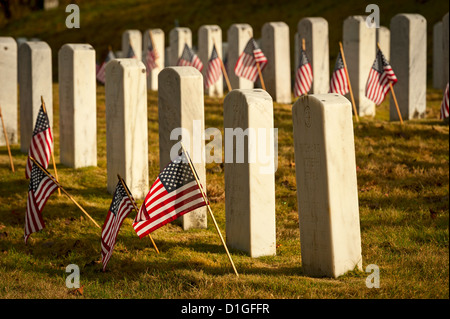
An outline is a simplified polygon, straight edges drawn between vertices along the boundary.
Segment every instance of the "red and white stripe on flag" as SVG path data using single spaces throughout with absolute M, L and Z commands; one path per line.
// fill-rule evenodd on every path
M 301 66 L 297 69 L 295 81 L 294 95 L 297 97 L 307 93 L 311 89 L 313 77 L 312 70 L 310 63 L 308 63 Z
M 105 82 L 105 74 L 106 66 L 107 62 L 103 62 L 99 68 L 97 72 L 97 73 L 96 77 L 98 81 L 104 84 Z
M 104 271 L 112 255 L 113 251 L 120 228 L 124 220 L 129 214 L 133 209 L 133 204 L 126 192 L 120 180 L 115 191 L 113 199 L 102 229 L 101 239 L 102 261 Z
M 220 62 L 219 57 L 215 57 L 215 58 L 209 60 L 207 67 L 206 75 L 205 80 L 205 88 L 209 89 L 208 88 L 216 83 L 222 75 L 221 63 Z
M 253 56 L 243 52 L 239 57 L 235 67 L 235 73 L 237 76 L 245 78 L 253 82 L 255 82 L 258 76 L 258 71 L 256 63 L 257 61 Z M 267 59 L 263 59 L 259 58 L 261 72 L 267 63 Z M 262 54 L 261 50 L 258 51 Z M 260 56 L 260 54 L 257 55 Z
M 449 117 L 449 83 L 447 83 L 446 89 L 444 93 L 443 99 L 441 105 L 440 115 L 440 119 L 445 119 Z
M 342 95 L 349 93 L 349 89 L 348 82 L 346 76 L 345 69 L 343 68 L 334 71 L 330 82 L 330 93 L 336 93 Z
M 370 71 L 366 86 L 366 91 L 365 93 L 366 97 L 372 101 L 377 105 L 382 103 L 386 95 L 390 89 L 390 84 L 395 84 L 398 80 L 394 73 L 392 68 L 388 63 L 381 51 L 378 49 L 374 63 Z
M 49 177 L 45 175 L 37 165 L 33 165 L 31 176 L 29 191 L 28 190 L 27 206 L 25 216 L 25 242 L 26 244 L 30 235 L 35 232 L 42 230 L 45 226 L 42 216 L 42 212 L 43 208 L 51 194 L 58 188 L 57 184 Z
M 36 121 L 35 127 L 33 133 L 30 144 L 29 155 L 26 166 L 25 173 L 26 178 L 29 179 L 31 175 L 31 172 L 33 164 L 32 160 L 29 157 L 32 157 L 38 162 L 47 170 L 51 154 L 51 150 L 53 143 L 52 133 L 50 128 L 47 114 L 43 110 L 42 104 L 41 105 Z

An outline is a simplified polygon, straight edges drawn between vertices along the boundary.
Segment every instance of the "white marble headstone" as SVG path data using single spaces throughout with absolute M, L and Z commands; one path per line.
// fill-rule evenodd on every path
M 275 102 L 280 103 L 291 103 L 291 85 L 290 50 L 289 28 L 287 24 L 283 22 L 268 22 L 263 25 L 261 35 L 261 49 L 268 60 L 268 62 L 262 72 L 265 85 L 267 91 L 272 97 Z
M 296 53 L 295 69 L 296 71 L 299 63 L 299 54 L 302 43 L 302 38 L 305 38 L 305 49 L 313 71 L 313 80 L 310 94 L 321 94 L 329 92 L 329 81 L 330 77 L 329 64 L 329 47 L 328 24 L 327 20 L 321 17 L 308 17 L 300 20 L 297 26 L 298 40 L 297 38 L 298 45 Z
M 445 16 L 444 16 L 442 20 L 443 25 L 442 29 L 443 29 L 442 37 L 443 35 L 443 55 L 444 59 L 443 66 L 443 79 L 444 77 L 442 89 L 445 90 L 445 87 L 449 81 L 449 28 L 449 13 L 447 12 Z
M 237 61 L 240 55 L 244 50 L 247 43 L 253 36 L 253 30 L 251 26 L 247 24 L 234 24 L 229 27 L 227 34 L 227 40 L 228 44 L 227 53 L 227 72 L 232 89 L 249 89 L 254 87 L 254 83 L 251 81 L 236 75 L 234 69 Z
M 169 34 L 169 47 L 170 45 L 168 66 L 176 66 L 181 55 L 182 55 L 186 43 L 192 49 L 192 33 L 190 29 L 186 27 L 176 27 L 171 30 Z
M 106 135 L 107 157 L 107 189 L 109 193 L 113 193 L 118 182 L 117 173 L 124 179 L 134 198 L 139 199 L 144 198 L 149 189 L 148 162 L 148 132 L 146 70 L 144 64 L 138 59 L 116 59 L 109 62 L 106 67 L 105 101 L 106 111 Z
M 217 25 L 204 25 L 199 28 L 198 35 L 198 57 L 202 62 L 204 66 L 202 72 L 204 78 L 206 78 L 208 66 L 208 62 L 210 58 L 213 49 L 213 45 L 215 45 L 217 53 L 220 59 L 223 60 L 222 55 L 222 32 L 221 28 Z M 216 83 L 209 87 L 210 88 L 205 88 L 205 94 L 212 97 L 223 97 L 223 76 L 221 76 Z
M 344 20 L 343 29 L 343 48 L 347 65 L 349 77 L 353 92 L 357 111 L 359 116 L 374 116 L 376 112 L 376 108 L 375 103 L 370 100 L 366 97 L 365 92 L 368 76 L 375 59 L 376 49 L 376 28 L 369 28 L 366 23 L 366 16 L 351 16 Z
M 20 44 L 18 61 L 19 67 L 18 79 L 19 85 L 20 113 L 20 136 L 21 152 L 28 153 L 32 135 L 37 117 L 41 104 L 41 96 L 43 97 L 51 128 L 53 134 L 53 103 L 52 80 L 52 55 L 50 46 L 46 42 L 38 41 L 31 41 Z
M 444 74 L 443 76 L 444 71 L 443 66 L 444 62 L 443 49 L 443 24 L 441 20 L 434 25 L 433 30 L 433 50 L 432 54 L 433 80 L 433 88 L 438 89 L 442 89 L 444 80 Z
M 147 75 L 147 86 L 148 90 L 157 91 L 158 89 L 158 76 L 161 71 L 165 66 L 165 36 L 163 30 L 159 29 L 149 29 L 144 32 L 143 39 L 143 62 L 147 67 L 147 57 L 148 49 L 151 39 L 153 39 L 154 50 L 156 50 L 157 55 L 156 64 L 156 68 L 152 69 Z M 149 36 L 151 32 L 151 37 Z
M 276 161 L 276 156 L 264 157 L 263 155 L 274 155 L 274 139 L 269 138 L 273 133 L 274 124 L 273 115 L 273 100 L 267 92 L 261 89 L 235 89 L 228 94 L 224 101 L 225 158 L 225 202 L 226 224 L 226 240 L 229 247 L 243 251 L 253 257 L 276 255 L 275 189 L 275 165 L 269 168 L 271 160 Z
M 380 27 L 376 29 L 376 40 L 380 47 L 383 54 L 388 61 L 390 61 L 390 31 L 387 27 L 381 26 Z
M 391 59 L 390 63 L 399 81 L 394 85 L 394 89 L 401 115 L 403 120 L 407 120 L 425 117 L 426 108 L 427 54 L 427 22 L 425 18 L 418 14 L 398 14 L 391 19 L 390 29 L 391 31 Z M 395 103 L 391 94 L 390 101 L 390 121 L 398 121 L 399 119 Z
M 61 47 L 58 54 L 59 68 L 59 83 L 60 151 L 60 159 L 61 163 L 67 166 L 77 168 L 97 165 L 97 121 L 96 98 L 96 65 L 95 67 L 96 56 L 95 51 L 91 45 L 87 44 L 66 44 Z
M 122 58 L 127 58 L 130 46 L 131 45 L 135 54 L 137 60 L 140 61 L 142 60 L 142 33 L 138 30 L 127 30 L 122 33 Z
M 7 133 L 8 141 L 9 144 L 16 144 L 18 141 L 18 129 L 17 125 L 18 119 L 18 91 L 17 80 L 18 76 L 17 55 L 17 44 L 13 37 L 0 37 L 0 107 Z M 5 137 L 3 132 L 3 128 L 0 128 L 0 146 L 6 145 Z
M 191 158 L 203 189 L 206 193 L 206 179 L 205 156 L 204 133 L 204 105 L 203 76 L 196 68 L 188 66 L 175 66 L 166 68 L 160 72 L 159 77 L 158 103 L 160 166 L 161 170 L 177 156 L 181 141 Z M 207 212 L 206 207 L 201 207 L 180 217 L 181 223 L 184 230 L 207 227 Z
M 304 273 L 309 276 L 328 277 L 337 277 L 357 267 L 361 270 L 362 264 L 360 227 L 355 152 L 351 103 L 343 96 L 336 94 L 327 94 L 317 95 L 300 96 L 292 108 L 294 135 L 295 161 L 298 205 L 299 215 L 302 268 Z

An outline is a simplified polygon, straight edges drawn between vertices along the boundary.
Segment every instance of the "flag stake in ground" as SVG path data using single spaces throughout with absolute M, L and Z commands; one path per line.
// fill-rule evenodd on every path
M 354 114 L 355 114 L 356 121 L 359 122 L 359 118 L 357 112 L 353 94 L 349 76 L 346 62 L 344 52 L 343 47 L 341 42 L 339 42 L 340 50 L 344 66 L 346 76 L 348 84 L 352 102 Z
M 7 133 L 3 118 L 1 108 L 0 106 L 0 116 L 2 124 L 4 135 L 5 140 L 9 156 L 12 172 L 15 172 L 13 161 L 10 149 L 9 142 L 7 135 Z
M 128 191 L 128 189 L 123 180 L 119 174 L 117 174 L 118 178 L 120 181 L 127 194 L 128 197 L 132 203 L 133 206 L 137 214 L 138 212 L 139 214 L 139 210 L 138 210 L 134 201 L 131 195 Z M 159 254 L 159 251 L 153 239 L 150 234 L 148 235 L 151 240 L 154 247 L 157 253 Z
M 53 148 L 50 148 L 51 152 L 51 154 L 53 165 L 53 169 L 54 167 L 56 181 L 59 182 L 56 166 L 56 164 L 55 162 Z M 46 113 L 48 117 L 48 115 L 46 109 L 44 100 L 42 96 L 41 97 L 41 101 L 44 113 Z M 58 188 L 58 194 L 60 197 L 61 193 L 60 188 Z
M 398 104 L 394 90 L 393 86 L 390 80 L 389 82 L 390 88 L 394 101 L 396 108 L 401 124 L 402 126 L 403 124 L 403 122 L 401 114 L 399 109 Z M 381 51 L 381 49 L 379 44 L 377 41 L 377 46 L 380 51 Z
M 230 93 L 232 90 L 232 88 L 230 83 L 229 80 L 226 69 L 225 68 L 224 64 L 220 56 L 218 56 L 219 62 L 220 60 L 222 70 L 227 84 L 228 90 Z M 213 44 L 216 48 L 215 40 L 213 37 Z
M 212 219 L 216 229 L 218 233 L 222 243 L 226 251 L 228 257 L 235 273 L 238 278 L 240 276 L 239 275 L 236 269 L 233 261 L 227 247 L 219 228 L 213 214 L 209 204 L 209 202 L 205 194 L 195 171 L 192 163 L 191 162 L 190 158 L 185 149 L 182 143 L 181 146 L 183 150 L 183 151 L 186 155 L 190 168 L 196 180 L 196 182 L 202 194 L 204 200 L 208 209 L 208 211 Z
M 263 78 L 259 62 L 256 61 L 256 64 L 258 71 L 261 83 L 263 89 L 266 90 L 266 89 Z
M 97 227 L 101 229 L 101 228 L 93 218 L 78 204 L 73 197 L 69 194 L 65 190 L 53 176 L 48 174 L 46 170 L 32 157 L 30 155 L 30 158 L 34 163 L 35 164 L 57 185 L 59 189 L 61 189 L 70 200 L 87 216 Z

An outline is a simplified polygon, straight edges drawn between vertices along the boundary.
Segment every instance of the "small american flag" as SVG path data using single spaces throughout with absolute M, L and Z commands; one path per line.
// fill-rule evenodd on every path
M 377 49 L 376 57 L 373 65 L 370 71 L 366 86 L 366 97 L 372 101 L 377 105 L 382 103 L 386 95 L 390 89 L 390 83 L 394 84 L 397 82 L 397 78 L 394 73 L 391 66 L 389 64 L 380 49 Z
M 342 57 L 341 52 L 339 52 L 336 61 L 335 66 L 330 83 L 330 93 L 336 93 L 342 95 L 349 93 L 349 87 L 346 75 L 345 68 Z
M 191 169 L 184 152 L 167 165 L 158 176 L 146 197 L 134 221 L 133 226 L 140 239 L 157 229 L 181 216 L 195 209 L 206 205 L 204 198 L 194 176 L 197 173 Z
M 182 53 L 182 54 L 178 61 L 177 65 L 180 66 L 191 66 L 196 68 L 201 72 L 203 68 L 203 64 L 198 57 L 193 51 L 186 43 Z
M 104 62 L 101 65 L 97 71 L 96 77 L 99 82 L 103 84 L 105 83 L 105 74 L 106 64 L 111 60 L 115 59 L 115 57 L 114 53 L 110 50 L 109 51 Z
M 441 106 L 440 115 L 440 119 L 445 119 L 449 117 L 449 83 L 447 83 L 446 89 L 444 94 Z
M 299 64 L 296 74 L 295 81 L 294 92 L 295 98 L 302 95 L 308 93 L 311 88 L 313 79 L 313 74 L 311 65 L 307 57 L 306 53 L 303 49 L 300 51 Z
M 262 71 L 266 65 L 268 61 L 264 54 L 258 46 L 255 40 L 251 38 L 246 45 L 245 49 L 239 57 L 236 63 L 235 68 L 235 74 L 240 77 L 243 77 L 253 82 L 255 82 L 258 76 L 258 71 L 256 63 L 259 62 L 261 71 Z
M 102 255 L 103 271 L 104 271 L 111 257 L 116 241 L 117 235 L 124 220 L 133 209 L 133 204 L 127 194 L 127 192 L 123 186 L 121 181 L 119 181 L 116 187 L 111 205 L 107 214 L 106 219 L 102 228 L 101 245 Z M 128 187 L 127 189 L 129 194 Z
M 208 62 L 205 80 L 205 87 L 208 88 L 218 81 L 219 79 L 222 75 L 221 63 L 218 56 L 215 45 L 213 45 L 213 49 L 211 55 L 211 56 Z
M 29 151 L 29 156 L 33 157 L 39 163 L 46 169 L 49 163 L 53 141 L 51 130 L 47 113 L 43 109 L 42 104 L 38 113 L 34 130 L 32 136 Z M 25 175 L 28 180 L 31 174 L 33 164 L 32 160 L 28 157 L 25 171 Z
M 31 176 L 29 186 L 26 212 L 25 217 L 25 245 L 29 237 L 33 233 L 42 230 L 45 226 L 42 216 L 42 211 L 45 204 L 50 196 L 59 186 L 48 176 L 44 173 L 46 172 L 50 175 L 48 172 L 43 170 L 36 165 L 33 165 L 31 172 Z
M 157 51 L 156 50 L 153 45 L 151 40 L 150 39 L 147 51 L 146 60 L 147 70 L 147 74 L 149 74 L 149 72 L 157 67 L 156 60 L 158 57 Z
M 129 48 L 127 55 L 127 58 L 136 58 L 136 57 L 135 53 L 131 44 L 130 43 Z

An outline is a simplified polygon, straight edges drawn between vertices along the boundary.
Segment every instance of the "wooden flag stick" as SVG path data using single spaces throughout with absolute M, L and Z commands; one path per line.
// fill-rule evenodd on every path
M 53 169 L 54 167 L 56 181 L 59 182 L 56 166 L 56 165 L 54 157 L 53 147 L 50 147 L 52 160 L 53 164 Z M 45 104 L 43 97 L 42 95 L 41 97 L 41 102 L 43 107 L 43 111 L 47 114 L 47 118 L 48 116 L 46 109 Z M 58 195 L 61 196 L 61 192 L 59 187 L 58 190 Z
M 128 190 L 127 185 L 126 187 L 125 183 L 119 174 L 117 174 L 117 175 L 119 179 L 122 184 L 122 185 L 126 192 L 128 197 L 132 203 L 134 208 L 137 213 L 139 213 L 139 211 L 131 195 Z M 150 234 L 148 235 L 151 240 L 156 251 L 159 255 L 159 251 L 153 239 Z
M 340 50 L 344 65 L 345 72 L 349 87 L 353 108 L 353 109 L 355 116 L 357 122 L 359 122 L 359 118 L 357 112 L 355 103 L 352 89 L 349 76 L 348 73 L 347 66 L 344 53 L 343 47 L 341 42 L 339 42 Z
M 263 89 L 266 90 L 262 74 L 259 62 L 256 62 L 256 64 L 258 71 L 261 83 Z
M 230 91 L 231 93 L 232 89 L 227 73 L 223 62 L 218 53 L 218 58 L 221 64 L 221 66 L 227 85 L 229 93 Z M 216 42 L 215 44 L 215 40 L 213 37 L 213 44 L 216 48 L 217 50 Z
M 402 125 L 403 125 L 403 121 L 399 108 L 398 104 L 394 90 L 392 83 L 392 82 L 389 81 L 390 89 L 392 93 L 392 97 L 393 97 L 396 108 L 401 124 Z M 380 51 L 381 51 L 381 49 L 379 44 L 377 41 L 377 46 Z
M 70 200 L 87 216 L 97 227 L 101 229 L 101 228 L 93 218 L 78 204 L 72 196 L 66 192 L 59 183 L 52 175 L 48 174 L 46 170 L 32 157 L 30 155 L 30 159 L 55 183 L 58 187 L 58 189 L 61 189 Z
M 214 216 L 210 207 L 209 202 L 203 190 L 200 182 L 195 171 L 192 163 L 191 162 L 190 158 L 185 149 L 182 143 L 181 142 L 181 146 L 185 154 L 192 172 L 196 180 L 198 186 L 202 194 L 204 200 L 207 205 L 208 211 L 212 219 L 216 229 L 218 233 L 222 243 L 226 251 L 228 257 L 235 273 L 238 278 L 240 276 L 239 275 L 236 269 L 233 261 L 227 247 Z
M 1 108 L 0 106 L 0 116 L 2 124 L 4 135 L 5 140 L 9 156 L 11 168 L 13 173 L 15 172 L 13 161 L 9 144 L 9 139 L 8 141 L 7 133 L 3 118 Z

